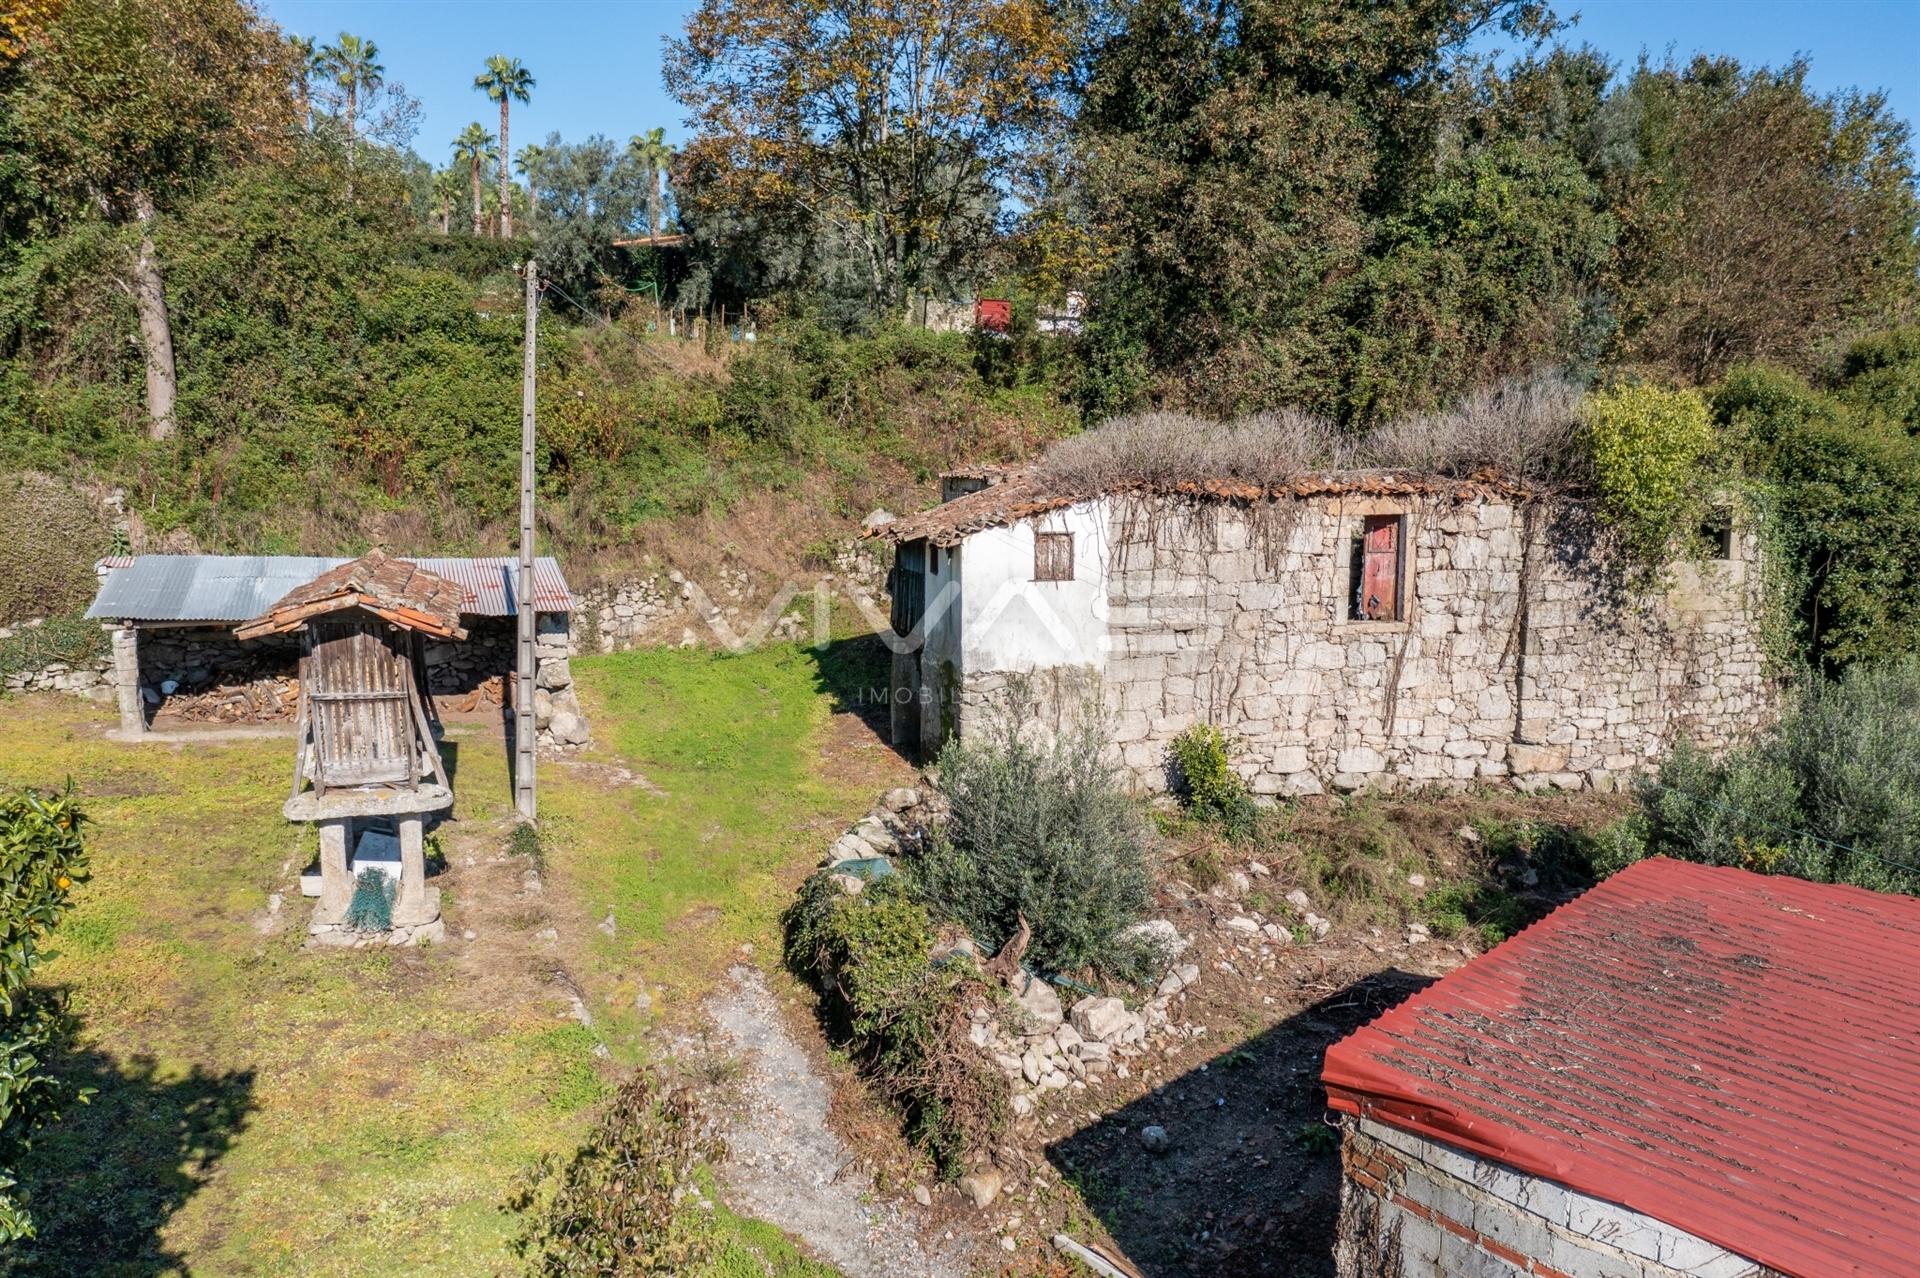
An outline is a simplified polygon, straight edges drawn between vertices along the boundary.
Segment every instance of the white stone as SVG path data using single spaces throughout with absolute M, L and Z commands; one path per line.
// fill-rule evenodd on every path
M 1106 1042 L 1122 1035 L 1135 1020 L 1120 998 L 1092 996 L 1080 1000 L 1074 1004 L 1069 1018 L 1073 1026 L 1086 1040 Z

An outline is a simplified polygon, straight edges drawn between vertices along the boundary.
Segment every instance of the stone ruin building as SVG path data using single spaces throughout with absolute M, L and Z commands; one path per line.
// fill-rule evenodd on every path
M 1268 492 L 1220 481 L 1173 493 L 1128 488 L 1092 495 L 1057 492 L 1032 470 L 989 468 L 945 476 L 940 506 L 868 530 L 894 546 L 892 705 L 894 742 L 924 753 L 975 725 L 1012 683 L 1053 688 L 1098 680 L 1120 757 L 1143 789 L 1168 786 L 1167 745 L 1190 724 L 1215 723 L 1236 741 L 1236 762 L 1255 794 L 1270 796 L 1496 781 L 1525 786 L 1610 788 L 1684 738 L 1721 748 L 1768 721 L 1777 701 L 1763 652 L 1758 537 L 1723 513 L 1706 530 L 1708 558 L 1672 564 L 1649 585 L 1619 561 L 1588 504 L 1502 482 L 1377 471 L 1315 473 Z

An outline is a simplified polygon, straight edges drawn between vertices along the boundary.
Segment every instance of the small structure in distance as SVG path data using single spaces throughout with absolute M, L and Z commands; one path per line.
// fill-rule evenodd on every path
M 424 691 L 424 639 L 464 640 L 460 612 L 465 592 L 459 585 L 376 550 L 290 591 L 265 613 L 235 630 L 240 640 L 300 632 L 302 639 L 293 785 L 283 811 L 289 820 L 316 823 L 320 838 L 320 889 L 309 932 L 321 945 L 408 944 L 443 938 L 438 891 L 425 884 L 423 817 L 451 806 L 452 795 Z M 399 882 L 387 934 L 369 933 L 350 928 L 347 917 L 355 886 L 349 860 L 356 822 L 394 821 L 399 851 Z

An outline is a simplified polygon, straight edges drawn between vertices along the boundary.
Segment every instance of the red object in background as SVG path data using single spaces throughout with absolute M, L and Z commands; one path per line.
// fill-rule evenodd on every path
M 1011 305 L 1008 299 L 989 299 L 983 298 L 976 301 L 975 310 L 975 320 L 976 328 L 993 332 L 1003 333 L 1009 331 L 1011 320 Z
M 1648 1215 L 1795 1278 L 1913 1274 L 1920 1247 L 1920 1109 L 1920 902 L 1910 897 L 1655 858 L 1632 865 L 1329 1048 L 1322 1073 L 1331 1105 Z

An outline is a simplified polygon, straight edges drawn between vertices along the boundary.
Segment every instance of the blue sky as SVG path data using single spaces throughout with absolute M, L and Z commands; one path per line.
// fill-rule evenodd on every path
M 497 126 L 497 109 L 469 85 L 488 54 L 520 56 L 538 80 L 531 104 L 513 107 L 514 148 L 556 131 L 573 141 L 598 131 L 619 140 L 660 125 L 673 140 L 685 136 L 679 107 L 664 94 L 660 80 L 662 38 L 679 30 L 694 0 L 281 0 L 263 0 L 266 13 L 287 31 L 329 39 L 343 29 L 376 40 L 390 78 L 403 82 L 425 107 L 415 150 L 436 164 L 445 162 L 451 138 L 470 120 Z M 1658 57 L 1670 47 L 1682 59 L 1698 51 L 1732 54 L 1744 62 L 1778 64 L 1801 52 L 1812 58 L 1814 84 L 1823 91 L 1853 85 L 1887 90 L 1895 110 L 1910 122 L 1920 118 L 1920 0 L 1589 0 L 1556 5 L 1561 14 L 1581 14 L 1570 41 L 1592 43 L 1618 61 L 1630 62 L 1644 47 Z

